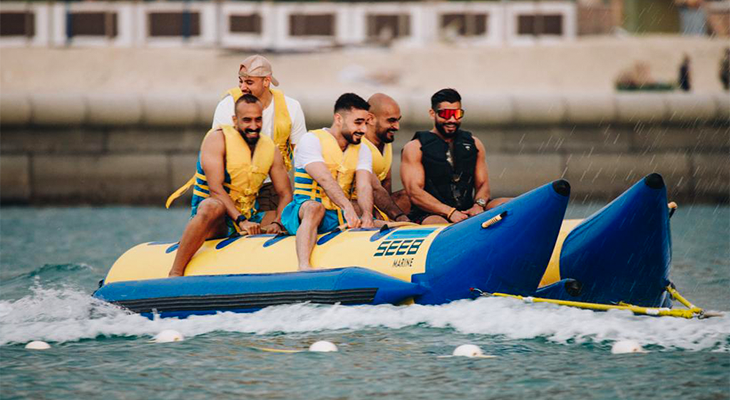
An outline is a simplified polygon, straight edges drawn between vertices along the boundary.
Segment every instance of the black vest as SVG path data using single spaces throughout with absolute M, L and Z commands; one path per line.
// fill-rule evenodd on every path
M 474 203 L 474 173 L 478 154 L 478 150 L 471 133 L 463 130 L 457 130 L 453 143 L 453 168 L 447 159 L 449 151 L 449 144 L 433 133 L 428 131 L 417 131 L 413 138 L 421 142 L 422 159 L 425 173 L 425 183 L 424 190 L 441 202 L 462 211 L 466 210 L 472 207 Z M 427 213 L 414 205 L 412 215 L 417 218 Z

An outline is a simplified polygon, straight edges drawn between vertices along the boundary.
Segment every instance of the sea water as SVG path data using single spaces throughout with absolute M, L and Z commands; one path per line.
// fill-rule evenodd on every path
M 139 242 L 178 239 L 189 211 L 151 208 L 0 208 L 0 398 L 151 399 L 265 398 L 270 399 L 405 399 L 528 398 L 551 399 L 721 399 L 730 397 L 730 214 L 729 206 L 681 205 L 672 221 L 674 258 L 670 277 L 684 296 L 705 309 L 726 312 L 726 316 L 702 320 L 637 316 L 625 311 L 597 312 L 497 298 L 461 301 L 441 306 L 332 306 L 301 304 L 273 307 L 251 314 L 222 313 L 214 316 L 149 320 L 91 299 L 90 295 L 118 256 Z M 341 350 L 336 353 L 274 353 L 257 348 L 304 349 L 317 340 L 333 341 Z M 456 346 L 468 343 L 477 345 L 494 358 L 475 359 L 448 357 Z M 649 353 L 612 355 L 611 346 L 624 338 L 638 341 Z M 150 339 L 164 329 L 176 329 L 187 338 L 182 342 L 155 344 Z M 569 216 L 584 217 L 599 208 L 599 204 L 571 206 Z M 26 350 L 23 345 L 34 340 L 50 342 L 50 350 Z

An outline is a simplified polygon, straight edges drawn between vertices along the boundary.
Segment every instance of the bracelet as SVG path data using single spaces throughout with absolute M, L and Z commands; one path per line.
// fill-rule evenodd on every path
M 236 218 L 235 222 L 237 225 L 241 223 L 242 222 L 246 221 L 248 219 L 242 214 L 241 214 Z
M 456 208 L 452 208 L 449 213 L 448 213 L 446 217 L 447 221 L 450 221 L 451 216 L 457 211 Z
M 406 214 L 401 212 L 400 214 L 396 215 L 393 219 L 394 221 L 401 216 L 406 216 Z
M 283 225 L 279 222 L 277 221 L 273 221 L 272 224 L 276 224 L 283 230 L 285 229 Z

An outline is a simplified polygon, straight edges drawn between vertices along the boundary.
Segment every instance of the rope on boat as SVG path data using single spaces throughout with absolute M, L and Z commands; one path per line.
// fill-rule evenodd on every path
M 475 292 L 484 297 L 503 297 L 517 299 L 527 303 L 547 303 L 559 305 L 600 311 L 617 310 L 628 310 L 639 315 L 665 316 L 691 319 L 695 317 L 702 319 L 722 315 L 714 313 L 707 313 L 702 309 L 695 306 L 678 293 L 678 292 L 672 283 L 666 287 L 667 292 L 676 300 L 689 309 L 672 309 L 664 307 L 647 307 L 632 305 L 620 301 L 618 305 L 561 300 L 516 295 L 501 293 L 490 293 L 484 292 L 476 288 L 471 288 L 471 291 Z

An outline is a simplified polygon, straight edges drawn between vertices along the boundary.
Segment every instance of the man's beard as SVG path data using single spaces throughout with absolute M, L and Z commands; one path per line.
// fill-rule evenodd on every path
M 460 127 L 460 123 L 447 123 L 441 124 L 437 122 L 435 122 L 435 126 L 438 132 L 442 134 L 443 136 L 448 137 L 454 137 L 459 129 Z M 448 124 L 453 125 L 456 129 L 452 132 L 447 132 L 444 126 Z
M 360 144 L 362 139 L 362 136 L 355 136 L 355 132 L 351 132 L 343 130 L 340 132 L 349 144 Z
M 395 139 L 395 134 L 398 130 L 388 129 L 384 131 L 383 132 L 376 135 L 383 143 L 392 143 Z M 394 135 L 389 135 L 390 132 L 394 133 L 392 134 Z
M 261 129 L 253 130 L 255 129 L 247 129 L 243 132 L 240 132 L 243 138 L 247 144 L 251 145 L 255 145 L 258 141 L 260 137 L 260 133 Z M 247 135 L 251 133 L 257 133 L 258 135 L 254 137 L 250 137 Z

